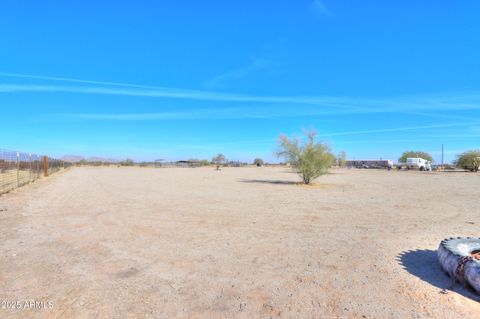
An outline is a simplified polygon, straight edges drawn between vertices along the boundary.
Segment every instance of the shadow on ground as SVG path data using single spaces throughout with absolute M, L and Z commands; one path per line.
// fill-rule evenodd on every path
M 442 270 L 438 261 L 436 251 L 432 250 L 410 250 L 401 253 L 397 258 L 400 265 L 411 274 L 432 285 L 441 289 L 441 293 L 447 293 L 451 291 L 476 301 L 480 301 L 480 296 L 476 295 L 473 290 L 458 283 L 453 284 L 453 280 Z
M 436 171 L 439 173 L 474 173 L 468 170 L 446 170 L 444 171 Z
M 292 181 L 278 180 L 268 180 L 250 179 L 239 179 L 240 182 L 247 183 L 269 184 L 282 185 L 295 185 L 299 183 L 299 182 Z

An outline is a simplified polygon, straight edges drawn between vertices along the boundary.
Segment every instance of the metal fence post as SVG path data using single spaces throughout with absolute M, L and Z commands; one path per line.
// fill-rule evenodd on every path
M 5 150 L 0 148 L 0 195 L 11 190 L 17 188 L 41 178 L 43 169 L 43 175 L 48 176 L 65 168 L 69 167 L 69 163 L 54 158 L 50 158 L 47 156 L 39 156 L 35 154 L 16 151 Z

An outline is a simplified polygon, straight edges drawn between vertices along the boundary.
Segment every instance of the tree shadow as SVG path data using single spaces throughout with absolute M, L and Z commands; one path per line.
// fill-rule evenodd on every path
M 480 298 L 471 288 L 463 286 L 462 284 L 458 283 L 453 284 L 453 279 L 446 274 L 442 269 L 438 261 L 436 251 L 432 250 L 411 250 L 400 253 L 397 257 L 397 260 L 401 266 L 411 274 L 432 285 L 441 289 L 441 293 L 446 294 L 450 291 L 455 292 L 463 296 L 479 302 Z
M 292 181 L 278 180 L 269 180 L 251 179 L 239 179 L 240 182 L 247 183 L 269 184 L 280 185 L 295 185 L 299 183 L 299 182 Z

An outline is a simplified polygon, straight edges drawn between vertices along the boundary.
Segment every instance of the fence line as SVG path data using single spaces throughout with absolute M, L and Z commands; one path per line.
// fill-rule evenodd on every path
M 38 179 L 42 176 L 47 176 L 71 165 L 72 164 L 46 156 L 22 152 L 0 149 L 0 194 L 8 192 Z

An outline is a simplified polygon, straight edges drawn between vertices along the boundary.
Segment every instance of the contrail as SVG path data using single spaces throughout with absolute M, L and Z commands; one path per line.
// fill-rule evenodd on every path
M 286 104 L 302 104 L 316 106 L 321 106 L 355 111 L 370 112 L 382 112 L 381 110 L 373 108 L 368 108 L 351 105 L 354 99 L 342 97 L 341 98 L 331 97 L 299 96 L 288 97 L 286 96 L 264 96 L 246 95 L 227 93 L 221 93 L 209 91 L 180 89 L 157 86 L 140 85 L 136 84 L 117 82 L 86 80 L 70 78 L 37 75 L 0 72 L 0 76 L 35 79 L 97 85 L 122 87 L 142 90 L 123 90 L 114 88 L 100 87 L 95 88 L 81 87 L 72 87 L 49 85 L 1 84 L 0 91 L 7 92 L 23 91 L 52 92 L 88 93 L 93 94 L 124 95 L 155 97 L 161 97 L 178 98 L 200 100 L 242 102 L 277 103 Z
M 46 80 L 59 81 L 77 83 L 94 84 L 114 86 L 130 87 L 137 88 L 161 89 L 168 89 L 164 87 L 152 86 L 134 84 L 118 82 L 101 81 L 89 80 L 76 79 L 72 78 L 58 77 L 46 76 L 38 75 L 24 74 L 14 73 L 0 72 L 0 76 L 14 77 L 21 78 L 41 79 Z
M 437 114 L 442 110 L 478 110 L 480 106 L 476 101 L 480 96 L 473 95 L 474 100 L 470 103 L 441 102 L 428 99 L 406 99 L 402 98 L 384 99 L 360 98 L 325 96 L 268 96 L 248 95 L 200 90 L 192 90 L 118 82 L 89 80 L 71 78 L 4 72 L 0 72 L 0 76 L 18 78 L 55 81 L 71 83 L 96 85 L 91 86 L 42 85 L 28 84 L 0 84 L 0 92 L 59 92 L 89 94 L 120 95 L 183 99 L 228 102 L 249 102 L 291 105 L 308 105 L 342 110 L 342 114 L 369 113 L 393 113 L 431 117 L 442 117 L 460 120 L 465 119 L 457 116 Z M 418 110 L 434 110 L 437 112 L 418 112 Z
M 385 129 L 364 130 L 360 131 L 353 131 L 333 133 L 325 134 L 320 135 L 322 136 L 334 136 L 355 135 L 366 134 L 377 133 L 390 132 L 403 131 L 414 130 L 427 129 L 436 128 L 457 127 L 475 125 L 479 124 L 480 122 L 471 122 L 469 123 L 457 123 L 445 124 L 429 125 L 421 126 L 405 127 Z

